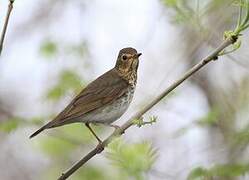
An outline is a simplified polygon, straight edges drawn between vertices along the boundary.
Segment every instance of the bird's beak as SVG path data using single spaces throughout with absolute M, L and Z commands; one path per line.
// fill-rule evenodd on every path
M 133 56 L 136 58 L 137 58 L 141 56 L 142 54 L 143 53 L 138 53 Z

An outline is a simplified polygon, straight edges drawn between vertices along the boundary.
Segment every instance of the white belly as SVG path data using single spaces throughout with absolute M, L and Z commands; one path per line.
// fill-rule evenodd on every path
M 81 120 L 81 121 L 85 122 L 98 123 L 110 124 L 115 121 L 123 115 L 128 108 L 133 97 L 134 92 L 134 88 L 130 89 L 132 90 L 127 91 L 126 96 L 120 98 L 114 102 L 113 102 L 111 106 L 109 105 L 103 107 L 84 115 Z

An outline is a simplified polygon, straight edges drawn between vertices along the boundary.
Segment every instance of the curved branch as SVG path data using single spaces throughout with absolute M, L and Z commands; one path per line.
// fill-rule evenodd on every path
M 14 0 L 9 0 L 9 3 L 7 12 L 6 17 L 3 28 L 1 35 L 0 44 L 0 57 L 2 52 L 4 41 L 4 40 L 6 33 L 9 20 L 11 12 L 13 8 L 13 6 Z
M 58 180 L 64 180 L 68 178 L 70 176 L 88 161 L 96 155 L 102 152 L 107 145 L 111 142 L 114 137 L 120 136 L 130 127 L 134 124 L 133 121 L 134 119 L 138 119 L 160 101 L 171 92 L 188 78 L 190 77 L 204 66 L 213 60 L 217 60 L 219 53 L 223 51 L 224 49 L 237 41 L 237 36 L 233 36 L 229 37 L 221 43 L 219 47 L 212 52 L 205 58 L 200 62 L 193 67 L 188 71 L 180 78 L 177 80 L 170 86 L 166 89 L 159 95 L 142 109 L 136 113 L 128 120 L 118 129 L 117 129 L 108 137 L 100 144 L 97 146 L 84 157 L 60 176 Z

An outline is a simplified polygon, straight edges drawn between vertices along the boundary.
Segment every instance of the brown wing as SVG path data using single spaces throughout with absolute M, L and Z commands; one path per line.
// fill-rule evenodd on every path
M 84 115 L 84 114 L 99 108 L 106 104 L 113 102 L 116 99 L 123 95 L 124 92 L 128 85 L 128 83 L 117 75 L 116 69 L 112 69 L 101 76 L 91 83 L 77 95 L 67 107 L 50 122 L 47 124 L 46 128 L 48 128 L 60 126 L 65 124 L 70 123 L 70 120 Z

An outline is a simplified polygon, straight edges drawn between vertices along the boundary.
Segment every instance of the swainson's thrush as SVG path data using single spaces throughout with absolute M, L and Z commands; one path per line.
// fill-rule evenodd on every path
M 85 124 L 100 143 L 101 141 L 92 129 L 88 123 L 101 124 L 108 125 L 114 127 L 118 127 L 111 124 L 124 114 L 132 100 L 136 84 L 137 76 L 137 71 L 139 63 L 139 57 L 142 53 L 137 53 L 136 49 L 129 47 L 120 50 L 116 63 L 115 67 L 102 75 L 92 82 L 81 91 L 71 102 L 68 106 L 51 121 L 46 124 L 31 135 L 30 138 L 35 136 L 44 130 L 72 123 L 81 122 Z

